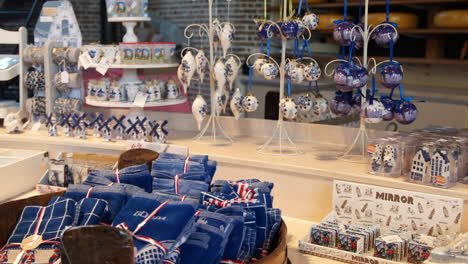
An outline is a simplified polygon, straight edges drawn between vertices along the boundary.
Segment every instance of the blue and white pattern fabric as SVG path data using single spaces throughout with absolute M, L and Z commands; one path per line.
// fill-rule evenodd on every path
M 170 179 L 154 178 L 153 189 L 159 192 L 175 194 L 188 196 L 192 198 L 196 198 L 199 197 L 201 192 L 206 192 L 209 188 L 209 184 L 199 181 L 186 180 L 178 179 L 176 176 L 176 179 Z
M 279 229 L 281 225 L 281 210 L 276 208 L 272 208 L 274 209 L 268 209 L 267 212 L 268 221 L 267 234 L 263 249 L 262 255 L 266 255 L 273 248 L 271 248 L 273 244 L 272 244 L 274 237 Z
M 81 200 L 76 204 L 76 209 L 75 220 L 72 226 L 80 226 L 95 225 L 99 224 L 108 212 L 108 205 L 107 201 L 101 199 L 91 198 L 85 198 Z
M 154 180 L 154 178 L 169 179 L 174 179 L 178 178 L 182 180 L 202 181 L 208 184 L 209 184 L 211 179 L 207 173 L 203 171 L 197 171 L 184 173 L 175 175 L 165 171 L 152 171 L 152 176 Z
M 147 192 L 152 192 L 152 178 L 146 164 L 139 165 L 128 167 L 117 171 L 111 170 L 101 170 L 93 171 L 88 175 L 94 178 L 94 176 L 106 178 L 112 182 L 117 183 L 122 183 L 134 185 L 139 187 L 143 189 Z
M 181 174 L 183 173 L 197 171 L 205 171 L 205 167 L 201 164 L 197 162 L 188 160 L 174 159 L 164 159 L 158 158 L 157 160 L 153 161 L 152 166 L 152 171 L 164 171 L 172 174 L 173 175 Z

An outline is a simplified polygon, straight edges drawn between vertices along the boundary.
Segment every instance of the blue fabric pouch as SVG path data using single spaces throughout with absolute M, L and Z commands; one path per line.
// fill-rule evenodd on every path
M 127 196 L 130 197 L 138 193 L 142 192 L 146 192 L 145 190 L 141 188 L 134 185 L 127 184 L 121 183 L 115 183 L 108 179 L 104 177 L 102 177 L 95 175 L 89 175 L 87 179 L 83 183 L 84 185 L 95 186 L 113 186 L 119 188 L 123 188 Z
M 72 199 L 78 202 L 84 198 L 95 198 L 105 200 L 108 204 L 108 211 L 102 221 L 107 223 L 111 223 L 117 214 L 123 207 L 127 200 L 127 196 L 126 192 L 125 187 L 121 185 L 103 186 L 97 186 L 93 187 L 87 185 L 73 184 L 68 186 L 68 190 L 65 194 L 64 197 Z
M 209 245 L 209 241 L 207 242 L 202 241 L 198 240 L 193 240 L 189 239 L 188 241 L 181 246 L 180 250 L 181 252 L 179 260 L 179 264 L 188 264 L 201 263 L 205 263 L 205 256 L 208 250 Z
M 205 171 L 205 169 L 203 165 L 197 162 L 193 161 L 189 161 L 177 159 L 158 159 L 152 162 L 152 171 L 165 171 L 171 173 L 172 175 L 181 174 L 186 172 L 201 171 Z
M 185 180 L 200 181 L 204 182 L 208 184 L 210 183 L 210 178 L 207 172 L 201 171 L 196 171 L 190 172 L 174 175 L 168 172 L 164 171 L 152 171 L 152 176 L 154 181 L 154 178 L 169 179 L 173 179 L 178 178 L 181 180 Z
M 209 246 L 204 257 L 204 263 L 209 264 L 218 264 L 220 261 L 224 251 L 227 242 L 227 238 L 224 233 L 219 228 L 215 227 L 205 224 L 199 223 L 195 223 L 195 229 L 197 232 L 201 232 L 209 235 L 210 237 Z
M 142 164 L 125 168 L 118 171 L 108 170 L 102 170 L 92 171 L 88 176 L 95 176 L 107 178 L 109 180 L 116 183 L 124 183 L 134 185 L 139 187 L 143 189 L 147 192 L 152 192 L 152 178 L 146 164 Z
M 163 179 L 159 178 L 154 178 L 153 186 L 153 190 L 157 192 L 171 193 L 174 194 L 185 195 L 190 197 L 195 198 L 199 197 L 201 192 L 206 192 L 209 188 L 209 184 L 205 183 L 205 182 L 186 180 Z
M 255 212 L 249 209 L 244 208 L 244 238 L 242 243 L 241 250 L 238 257 L 238 260 L 247 263 L 251 260 L 255 253 L 256 235 L 257 230 L 256 223 L 256 219 Z
M 264 255 L 268 254 L 272 249 L 273 244 L 273 239 L 279 229 L 279 228 L 281 224 L 281 210 L 276 208 L 272 209 L 268 209 L 267 212 L 268 221 L 267 234 L 263 249 L 264 249 L 263 254 Z
M 107 213 L 108 209 L 108 205 L 107 201 L 101 199 L 91 198 L 84 198 L 77 203 L 76 206 L 75 220 L 72 226 L 80 226 L 95 225 L 99 224 Z

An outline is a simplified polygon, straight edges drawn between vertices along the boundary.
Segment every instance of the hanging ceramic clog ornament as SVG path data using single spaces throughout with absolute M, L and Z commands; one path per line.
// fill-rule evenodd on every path
M 305 66 L 303 70 L 305 79 L 309 81 L 316 81 L 320 78 L 321 74 L 321 70 L 318 64 L 311 62 Z
M 200 82 L 203 83 L 205 75 L 206 70 L 207 71 L 209 63 L 207 58 L 203 50 L 199 50 L 196 56 L 195 57 L 196 67 L 196 71 L 200 79 Z
M 382 121 L 383 120 L 383 116 L 385 109 L 384 105 L 378 100 L 374 99 L 373 100 L 371 99 L 372 100 L 366 102 L 364 105 L 361 113 L 364 118 L 365 122 L 372 124 L 378 123 Z
M 242 100 L 242 106 L 246 112 L 253 112 L 257 110 L 259 104 L 258 103 L 258 99 L 252 94 L 254 93 L 249 92 Z
M 330 104 L 330 109 L 333 114 L 340 117 L 348 115 L 351 111 L 352 107 L 350 103 L 349 97 L 348 99 L 348 94 L 340 92 L 337 92 L 335 96 L 332 100 Z
M 288 97 L 286 97 L 281 100 L 280 105 L 281 112 L 283 117 L 289 120 L 290 120 L 294 119 L 297 115 L 298 111 L 298 108 L 293 99 L 294 98 Z
M 240 88 L 237 88 L 233 95 L 233 96 L 230 102 L 230 107 L 233 114 L 236 120 L 238 120 L 241 114 L 244 110 L 242 103 L 243 97 L 239 89 Z
M 396 105 L 394 111 L 394 119 L 398 122 L 405 125 L 409 124 L 415 121 L 418 113 L 417 107 L 412 103 L 410 101 L 402 100 L 404 101 L 399 101 Z
M 208 110 L 208 106 L 206 102 L 201 95 L 197 95 L 197 96 L 193 102 L 192 105 L 192 113 L 197 124 L 199 130 L 201 129 L 201 125 L 203 121 L 207 114 Z
M 388 22 L 383 22 L 385 23 L 382 23 L 378 26 L 377 27 L 372 34 L 372 38 L 378 46 L 385 48 L 389 48 L 393 43 L 393 45 L 397 42 L 398 38 L 398 34 L 394 27 L 396 28 L 397 24 L 392 24 Z
M 273 80 L 274 79 L 278 76 L 279 70 L 277 66 L 274 62 L 270 61 L 266 62 L 268 63 L 263 64 L 262 68 L 261 66 L 261 71 L 265 79 L 269 80 Z
M 256 24 L 256 33 L 258 37 L 262 40 L 267 40 L 268 38 L 268 33 L 270 29 L 271 24 L 269 21 L 265 20 L 255 20 Z
M 299 25 L 297 21 L 293 19 L 290 18 L 285 21 L 282 22 L 280 26 L 283 36 L 287 39 L 295 39 L 298 35 L 299 29 Z
M 393 119 L 394 113 L 393 115 L 395 105 L 393 100 L 389 97 L 385 96 L 380 99 L 380 102 L 383 104 L 384 108 L 382 119 L 385 121 L 389 121 Z
M 227 79 L 229 84 L 230 90 L 232 90 L 234 82 L 237 77 L 239 72 L 240 66 L 237 60 L 234 56 L 230 56 L 227 60 L 225 64 L 226 69 L 227 73 Z
M 313 104 L 310 93 L 305 93 L 297 98 L 296 103 L 296 104 L 301 111 L 304 112 L 308 112 L 312 109 L 313 105 Z
M 215 63 L 214 70 L 214 75 L 217 85 L 217 89 L 220 90 L 224 89 L 226 84 L 227 78 L 227 74 L 226 67 L 224 61 L 224 59 L 217 59 L 219 60 Z
M 223 51 L 223 58 L 224 56 L 225 58 L 230 47 L 231 48 L 234 37 L 234 27 L 229 23 L 222 23 L 225 25 L 223 25 L 221 30 L 218 35 Z
M 319 23 L 319 18 L 316 14 L 308 12 L 306 12 L 306 13 L 302 19 L 303 24 L 310 30 L 314 30 L 318 27 Z
M 323 116 L 323 115 L 328 113 L 329 111 L 329 105 L 327 99 L 322 96 L 321 94 L 317 94 L 315 97 L 312 108 L 313 110 L 314 115 L 319 116 Z
M 403 78 L 403 72 L 400 64 L 392 62 L 390 62 L 381 67 L 381 69 L 382 69 L 379 75 L 380 83 L 385 87 L 390 89 L 398 87 L 401 83 Z
M 255 70 L 258 74 L 263 75 L 262 68 L 263 65 L 267 63 L 268 63 L 268 59 L 264 57 L 259 57 L 261 58 L 257 58 L 254 63 L 253 66 Z

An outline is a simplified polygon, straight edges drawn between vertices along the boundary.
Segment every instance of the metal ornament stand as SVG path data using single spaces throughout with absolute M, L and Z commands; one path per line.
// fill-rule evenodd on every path
M 367 163 L 367 143 L 369 138 L 366 126 L 365 118 L 361 114 L 359 129 L 352 144 L 345 149 L 344 153 L 338 156 L 338 159 L 350 162 Z M 354 26 L 351 32 L 351 36 L 356 37 L 352 35 L 355 29 L 362 35 L 363 41 L 363 55 L 362 62 L 356 57 L 361 66 L 367 69 L 370 74 L 375 74 L 378 66 L 389 61 L 390 60 L 383 61 L 377 64 L 375 59 L 373 58 L 368 59 L 368 45 L 370 37 L 375 30 L 383 24 L 374 27 L 368 24 L 368 14 L 369 0 L 365 0 L 364 11 L 364 30 L 358 26 Z M 367 84 L 360 88 L 362 96 L 361 101 L 361 109 L 365 106 L 367 99 Z M 334 75 L 334 70 L 330 72 L 327 70 L 329 66 L 336 62 L 345 62 L 347 61 L 339 58 L 328 63 L 325 68 L 325 75 L 330 76 Z M 386 24 L 388 26 L 392 26 L 398 37 L 398 31 L 392 24 Z M 374 65 L 370 70 L 368 67 L 372 61 Z
M 193 140 L 200 143 L 215 145 L 231 145 L 234 141 L 223 128 L 220 121 L 220 117 L 216 110 L 215 86 L 214 71 L 215 58 L 214 51 L 214 36 L 215 32 L 214 29 L 212 12 L 213 0 L 208 0 L 208 7 L 209 19 L 208 26 L 205 24 L 192 24 L 186 27 L 185 32 L 185 36 L 189 39 L 194 36 L 192 32 L 188 37 L 187 32 L 191 27 L 199 27 L 200 36 L 202 31 L 203 31 L 207 34 L 208 38 L 210 54 L 209 60 L 210 82 L 211 112 L 207 122 L 203 128 L 197 136 L 195 136 Z
M 257 152 L 268 155 L 283 156 L 299 155 L 304 153 L 293 141 L 289 134 L 287 124 L 283 119 L 283 115 L 280 106 L 278 116 L 278 120 L 271 137 L 261 146 L 257 148 Z M 286 63 L 286 54 L 287 40 L 284 36 L 279 25 L 272 21 L 267 21 L 271 24 L 268 30 L 269 37 L 271 38 L 270 33 L 273 33 L 270 29 L 272 26 L 277 27 L 278 32 L 282 35 L 282 44 L 281 61 L 280 65 L 271 57 L 262 53 L 251 54 L 247 60 L 247 64 L 250 68 L 254 66 L 248 63 L 250 59 L 256 56 L 262 56 L 267 58 L 278 66 L 279 70 L 280 78 L 279 105 L 284 98 L 285 87 L 285 77 L 286 73 L 285 69 Z M 283 0 L 283 20 L 286 20 L 287 16 L 288 0 Z M 303 27 L 309 34 L 308 41 L 311 37 L 311 32 L 307 27 Z M 302 39 L 306 39 L 303 35 Z

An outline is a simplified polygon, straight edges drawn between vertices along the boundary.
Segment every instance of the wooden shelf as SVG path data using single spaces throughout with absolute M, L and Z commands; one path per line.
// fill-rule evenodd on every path
M 95 100 L 88 97 L 86 97 L 86 104 L 89 106 L 101 107 L 112 108 L 129 108 L 136 107 L 133 102 L 121 102 L 101 101 Z M 181 104 L 186 102 L 187 98 L 184 96 L 180 96 L 179 98 L 175 99 L 168 99 L 151 102 L 146 102 L 145 107 L 153 107 L 168 106 Z
M 459 35 L 463 35 L 468 34 L 468 28 L 415 28 L 413 29 L 398 29 L 398 33 L 401 35 L 426 35 L 430 36 L 435 35 L 446 35 L 450 34 Z M 316 30 L 312 31 L 312 34 L 332 34 L 332 29 L 327 29 L 323 30 Z
M 395 57 L 394 60 L 400 62 L 400 63 L 411 64 L 428 64 L 449 65 L 468 65 L 468 60 L 448 59 L 434 59 L 422 58 L 400 57 Z M 337 58 L 336 56 L 330 55 L 315 55 L 314 58 L 319 59 L 332 60 Z M 385 60 L 388 60 L 388 57 L 371 56 L 369 56 L 374 58 L 378 61 L 377 62 Z
M 397 5 L 411 5 L 415 4 L 434 5 L 438 5 L 448 3 L 468 3 L 466 0 L 393 0 L 391 3 L 392 6 Z M 343 8 L 343 2 L 330 2 L 328 3 L 320 3 L 310 4 L 312 10 L 314 9 L 337 8 Z M 369 1 L 369 6 L 385 6 L 386 1 L 377 0 L 379 1 Z M 360 2 L 356 1 L 357 2 L 348 2 L 348 7 L 358 7 Z

